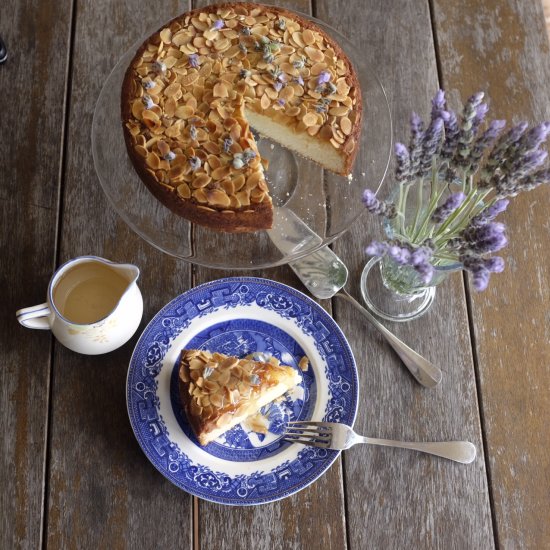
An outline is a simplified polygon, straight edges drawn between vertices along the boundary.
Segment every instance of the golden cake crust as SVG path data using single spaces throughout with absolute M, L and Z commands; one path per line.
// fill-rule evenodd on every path
M 270 228 L 272 224 L 272 205 L 256 146 L 244 114 L 244 107 L 289 125 L 295 124 L 297 132 L 305 132 L 331 143 L 343 158 L 343 175 L 350 172 L 357 152 L 361 127 L 362 107 L 360 88 L 356 75 L 346 55 L 335 41 L 312 22 L 282 8 L 249 3 L 214 5 L 184 13 L 163 26 L 140 46 L 126 72 L 122 86 L 121 109 L 126 146 L 135 169 L 153 195 L 174 212 L 196 223 L 221 231 L 238 232 Z M 152 109 L 138 105 L 137 100 L 145 104 L 143 84 L 148 76 L 137 72 L 151 45 L 160 45 L 167 52 L 175 52 L 172 33 L 176 36 L 196 23 L 202 25 L 199 19 L 215 15 L 224 20 L 225 27 L 220 31 L 209 29 L 201 32 L 213 37 L 218 33 L 212 47 L 221 49 L 221 60 L 227 56 L 240 59 L 241 67 L 247 67 L 248 53 L 235 53 L 235 48 L 263 36 L 256 33 L 242 37 L 240 33 L 252 21 L 274 15 L 286 24 L 299 24 L 299 31 L 281 42 L 274 41 L 281 51 L 293 44 L 296 50 L 311 56 L 303 69 L 298 69 L 287 61 L 284 65 L 285 81 L 281 90 L 274 75 L 271 84 L 264 77 L 255 78 L 262 71 L 281 71 L 277 63 L 257 63 L 248 86 L 244 77 L 237 80 L 226 65 L 216 85 L 221 84 L 219 95 L 236 93 L 226 102 L 214 95 L 215 107 L 222 117 L 221 124 L 229 136 L 237 136 L 229 153 L 239 156 L 244 149 L 254 157 L 237 169 L 215 143 L 205 152 L 203 140 L 189 142 L 189 116 L 174 122 L 182 131 L 170 136 L 153 132 L 166 130 L 163 125 L 167 115 L 167 100 L 161 107 L 153 103 Z M 195 179 L 189 175 L 190 169 L 185 163 L 196 152 L 202 168 L 215 156 L 222 159 L 218 171 L 208 164 L 209 183 L 195 188 Z M 197 68 L 186 67 L 191 75 L 200 74 L 215 59 L 206 57 Z M 323 72 L 328 72 L 335 81 L 314 87 L 312 81 L 320 82 Z M 214 127 L 204 117 L 202 126 L 197 125 L 199 132 L 210 132 Z M 199 51 L 195 46 L 182 44 L 180 52 Z M 183 53 L 173 68 L 190 59 L 190 53 Z M 233 31 L 239 32 L 238 37 L 232 36 L 229 46 L 223 42 Z M 261 98 L 249 94 L 252 88 L 263 91 Z M 158 86 L 154 76 L 149 79 L 155 92 Z M 183 94 L 194 92 L 190 86 L 181 88 Z M 172 147 L 177 153 L 174 161 L 161 154 L 173 155 Z M 196 110 L 201 107 L 194 101 L 195 114 L 210 115 Z M 175 60 L 169 56 L 161 58 L 172 64 Z M 180 135 L 186 135 L 188 142 L 181 142 Z M 175 80 L 163 87 L 163 94 Z M 324 45 L 324 51 L 315 48 L 318 44 Z M 280 30 L 281 36 L 291 35 Z M 275 31 L 272 17 L 271 29 Z M 146 112 L 150 119 L 144 121 Z

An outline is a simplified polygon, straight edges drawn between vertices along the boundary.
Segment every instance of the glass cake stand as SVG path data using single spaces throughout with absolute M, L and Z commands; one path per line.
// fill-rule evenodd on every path
M 360 144 L 353 171 L 347 178 L 323 170 L 316 164 L 263 137 L 257 136 L 260 154 L 270 160 L 266 175 L 275 208 L 273 230 L 239 234 L 217 232 L 192 223 L 173 213 L 151 194 L 136 173 L 126 151 L 120 112 L 120 94 L 124 74 L 139 45 L 157 29 L 163 27 L 161 22 L 135 43 L 121 58 L 105 82 L 95 108 L 92 126 L 92 149 L 95 168 L 102 188 L 116 212 L 144 240 L 165 253 L 202 266 L 230 269 L 261 269 L 286 264 L 312 253 L 340 237 L 365 210 L 360 199 L 365 186 L 377 191 L 385 177 L 391 152 L 392 128 L 389 106 L 384 89 L 369 65 L 368 52 L 361 52 L 344 36 L 321 21 L 299 14 L 313 22 L 335 39 L 349 57 L 359 76 L 364 110 Z

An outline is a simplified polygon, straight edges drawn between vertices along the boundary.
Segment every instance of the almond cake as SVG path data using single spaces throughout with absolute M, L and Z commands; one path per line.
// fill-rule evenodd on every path
M 172 20 L 143 43 L 130 64 L 123 81 L 121 107 L 127 150 L 138 174 L 153 194 L 174 212 L 193 222 L 221 231 L 244 232 L 270 228 L 273 220 L 272 202 L 265 176 L 267 161 L 261 158 L 250 127 L 280 144 L 338 174 L 349 175 L 357 152 L 362 116 L 361 92 L 355 70 L 338 44 L 313 22 L 281 8 L 249 3 L 236 3 L 211 6 L 186 13 Z

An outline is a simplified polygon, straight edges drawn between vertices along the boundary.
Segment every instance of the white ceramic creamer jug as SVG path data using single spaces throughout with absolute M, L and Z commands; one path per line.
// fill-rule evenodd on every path
M 59 342 L 68 348 L 79 353 L 91 355 L 107 353 L 121 346 L 130 339 L 139 326 L 143 312 L 143 299 L 136 282 L 139 276 L 139 269 L 131 264 L 117 264 L 105 259 L 93 256 L 83 256 L 68 261 L 55 272 L 48 286 L 47 302 L 36 306 L 22 309 L 16 312 L 17 319 L 25 327 L 39 329 L 50 329 Z

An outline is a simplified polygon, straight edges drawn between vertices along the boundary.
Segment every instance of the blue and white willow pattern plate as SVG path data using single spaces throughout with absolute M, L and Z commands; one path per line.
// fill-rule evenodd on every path
M 153 465 L 175 485 L 203 499 L 230 505 L 251 505 L 265 503 L 286 497 L 304 488 L 323 474 L 338 456 L 338 452 L 284 442 L 281 438 L 287 420 L 306 419 L 333 421 L 353 425 L 358 405 L 358 379 L 352 352 L 343 334 L 332 318 L 314 301 L 290 287 L 270 280 L 250 277 L 224 278 L 201 285 L 175 298 L 152 319 L 138 341 L 130 362 L 127 381 L 127 402 L 130 421 L 138 442 Z M 304 354 L 310 359 L 309 369 L 302 373 L 303 382 L 280 402 L 268 406 L 262 411 L 269 421 L 269 433 L 264 436 L 239 425 L 205 447 L 199 446 L 181 409 L 178 388 L 178 363 L 182 348 L 198 348 L 243 357 L 249 354 L 274 355 L 282 362 L 296 368 Z

